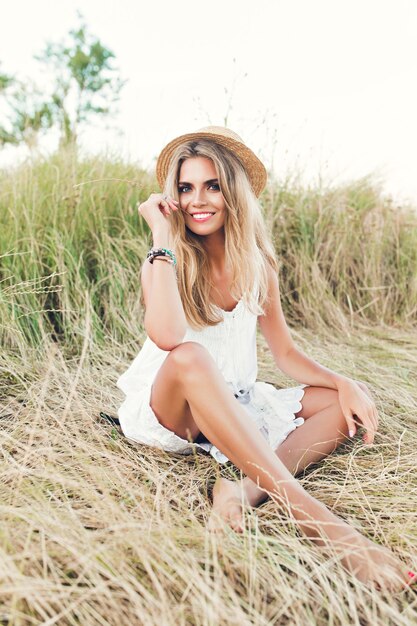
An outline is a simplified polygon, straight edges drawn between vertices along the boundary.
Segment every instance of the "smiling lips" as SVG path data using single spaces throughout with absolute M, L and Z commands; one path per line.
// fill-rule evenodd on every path
M 200 222 L 204 222 L 211 218 L 214 213 L 208 212 L 199 212 L 201 213 L 196 213 L 192 214 L 192 218 L 196 221 Z

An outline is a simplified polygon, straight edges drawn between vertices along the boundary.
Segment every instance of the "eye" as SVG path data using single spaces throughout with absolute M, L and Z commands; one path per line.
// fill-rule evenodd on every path
M 177 188 L 180 193 L 182 192 L 186 192 L 186 190 L 190 188 L 188 185 L 184 185 Z M 214 187 L 218 190 L 220 190 L 220 187 L 218 183 L 213 183 L 208 187 Z

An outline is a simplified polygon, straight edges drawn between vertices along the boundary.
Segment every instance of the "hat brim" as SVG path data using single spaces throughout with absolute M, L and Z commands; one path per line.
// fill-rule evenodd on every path
M 211 132 L 200 131 L 182 135 L 169 142 L 163 149 L 158 158 L 156 166 L 156 176 L 161 189 L 163 188 L 168 172 L 172 156 L 177 147 L 188 141 L 202 138 L 211 140 L 224 146 L 234 153 L 241 162 L 247 174 L 254 192 L 258 198 L 267 183 L 267 172 L 265 167 L 256 155 L 244 144 L 229 137 Z

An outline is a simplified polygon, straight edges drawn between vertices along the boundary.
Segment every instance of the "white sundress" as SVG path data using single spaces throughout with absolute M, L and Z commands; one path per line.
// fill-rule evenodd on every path
M 304 423 L 304 418 L 293 415 L 302 408 L 301 400 L 304 394 L 305 384 L 277 390 L 272 384 L 256 380 L 258 371 L 256 334 L 257 324 L 257 315 L 251 313 L 242 298 L 231 312 L 216 307 L 223 315 L 223 321 L 215 326 L 208 326 L 200 331 L 188 327 L 182 343 L 190 341 L 196 342 L 206 347 L 218 366 L 231 390 L 247 412 L 248 419 L 252 419 L 273 450 L 287 438 L 288 434 Z M 157 447 L 171 453 L 191 454 L 198 448 L 210 453 L 221 465 L 230 461 L 216 446 L 209 442 L 189 442 L 162 425 L 157 418 L 150 405 L 151 388 L 156 374 L 170 352 L 160 349 L 148 336 L 140 351 L 126 371 L 119 377 L 116 383 L 117 387 L 123 391 L 126 397 L 118 410 L 119 421 L 123 433 L 128 439 L 141 444 Z

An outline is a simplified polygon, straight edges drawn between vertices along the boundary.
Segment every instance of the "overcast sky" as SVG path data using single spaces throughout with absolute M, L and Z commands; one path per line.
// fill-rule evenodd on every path
M 0 60 L 3 72 L 34 78 L 41 83 L 45 78 L 33 56 L 43 49 L 47 40 L 59 41 L 78 23 L 76 9 L 80 9 L 92 33 L 114 52 L 123 77 L 129 81 L 122 91 L 119 115 L 111 120 L 113 129 L 96 123 L 82 133 L 81 142 L 92 153 L 107 147 L 150 168 L 163 145 L 176 136 L 210 124 L 223 125 L 227 114 L 228 127 L 237 132 L 279 177 L 298 170 L 304 183 L 337 183 L 373 172 L 385 191 L 401 202 L 408 199 L 417 205 L 417 2 L 413 0 L 236 0 L 184 1 L 99 0 L 35 0 L 1 1 Z M 10 148 L 0 152 L 0 165 L 14 162 L 25 154 L 22 149 Z M 43 144 L 46 151 L 56 146 L 57 136 L 52 136 Z

